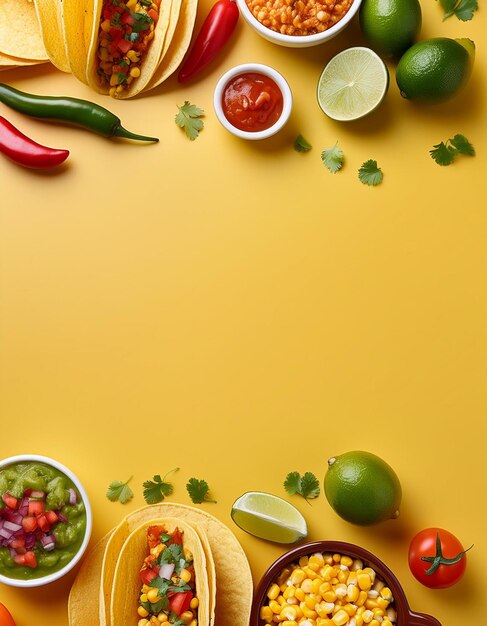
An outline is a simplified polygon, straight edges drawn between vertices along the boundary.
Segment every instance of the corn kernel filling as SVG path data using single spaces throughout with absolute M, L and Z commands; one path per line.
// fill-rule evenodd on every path
M 278 623 L 282 626 L 374 626 L 395 626 L 397 617 L 391 591 L 371 567 L 365 566 L 360 559 L 353 559 L 346 555 L 323 553 L 317 553 L 301 557 L 298 562 L 286 567 L 268 589 L 266 601 L 260 609 L 260 618 L 266 626 L 274 626 Z

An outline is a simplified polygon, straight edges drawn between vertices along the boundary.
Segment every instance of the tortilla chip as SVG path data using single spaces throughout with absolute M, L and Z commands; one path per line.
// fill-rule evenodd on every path
M 182 0 L 182 4 L 178 21 L 177 27 L 169 47 L 165 54 L 162 58 L 149 83 L 146 89 L 151 89 L 159 85 L 167 79 L 179 66 L 190 44 L 197 12 L 198 0 Z
M 112 533 L 110 532 L 103 537 L 89 552 L 84 559 L 71 589 L 68 602 L 68 616 L 70 626 L 97 626 L 99 623 L 99 591 L 101 583 L 101 567 L 107 543 Z
M 52 63 L 60 70 L 66 72 L 70 72 L 70 67 L 68 62 L 67 55 L 62 17 L 61 4 L 58 0 L 34 0 L 40 27 L 41 33 L 46 51 Z
M 209 623 L 208 608 L 208 600 L 209 592 L 206 571 L 206 559 L 201 542 L 194 528 L 189 524 L 178 518 L 167 517 L 162 519 L 155 518 L 146 521 L 132 532 L 124 543 L 118 557 L 113 581 L 111 597 L 111 619 L 110 626 L 136 626 L 139 619 L 136 612 L 142 583 L 139 577 L 140 570 L 149 550 L 147 540 L 147 527 L 155 525 L 162 525 L 169 534 L 178 528 L 183 531 L 183 547 L 192 553 L 195 574 L 196 592 L 199 601 L 198 610 L 198 624 L 205 625 Z
M 14 57 L 0 53 L 0 69 L 10 69 L 15 67 L 19 67 L 35 65 L 46 63 L 48 61 L 40 60 L 36 60 L 26 59 Z
M 42 61 L 48 60 L 48 56 L 44 47 L 34 3 L 28 0 L 0 0 L 0 53 L 19 58 Z

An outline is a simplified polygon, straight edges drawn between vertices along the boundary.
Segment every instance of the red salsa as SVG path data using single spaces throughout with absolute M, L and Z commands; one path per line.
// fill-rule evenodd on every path
M 250 72 L 241 74 L 233 78 L 225 87 L 222 97 L 222 106 L 225 117 L 233 126 L 242 131 L 255 132 L 266 130 L 275 124 L 281 116 L 283 109 L 283 96 L 281 90 L 273 79 L 263 74 Z

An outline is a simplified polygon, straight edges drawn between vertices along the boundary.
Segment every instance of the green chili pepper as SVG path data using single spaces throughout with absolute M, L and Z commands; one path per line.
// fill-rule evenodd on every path
M 63 122 L 88 129 L 106 137 L 121 137 L 143 141 L 158 142 L 160 139 L 135 134 L 122 127 L 120 118 L 108 110 L 94 103 L 85 100 L 67 97 L 40 96 L 26 93 L 4 84 L 0 83 L 0 101 L 19 112 L 33 117 Z

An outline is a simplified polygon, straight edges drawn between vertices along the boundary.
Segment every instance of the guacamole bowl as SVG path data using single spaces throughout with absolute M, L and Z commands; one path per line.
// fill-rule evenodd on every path
M 255 592 L 250 622 L 250 626 L 265 626 L 271 613 L 280 609 L 289 612 L 287 619 L 291 619 L 294 605 L 288 603 L 294 592 L 294 586 L 299 587 L 307 593 L 306 584 L 312 585 L 313 571 L 326 580 L 330 580 L 323 594 L 323 600 L 317 602 L 314 608 L 325 613 L 334 609 L 330 606 L 334 602 L 340 605 L 333 616 L 336 623 L 347 624 L 353 619 L 347 611 L 353 604 L 357 607 L 356 611 L 370 611 L 366 618 L 371 622 L 373 610 L 382 611 L 382 623 L 395 626 L 441 626 L 440 622 L 430 615 L 414 612 L 410 608 L 403 589 L 393 572 L 377 557 L 365 549 L 351 543 L 335 541 L 317 541 L 304 544 L 287 552 L 275 561 L 263 576 Z M 287 599 L 286 607 L 282 609 L 278 601 L 281 594 Z M 360 594 L 365 590 L 366 600 L 360 599 Z M 338 576 L 339 583 L 334 585 L 335 576 Z M 335 598 L 330 602 L 332 598 L 326 594 L 331 592 Z M 345 604 L 348 609 L 341 609 Z
M 92 529 L 92 511 L 87 494 L 80 481 L 74 473 L 56 460 L 41 455 L 23 454 L 0 460 L 0 582 L 15 587 L 34 587 L 46 585 L 61 578 L 74 568 L 87 549 Z

